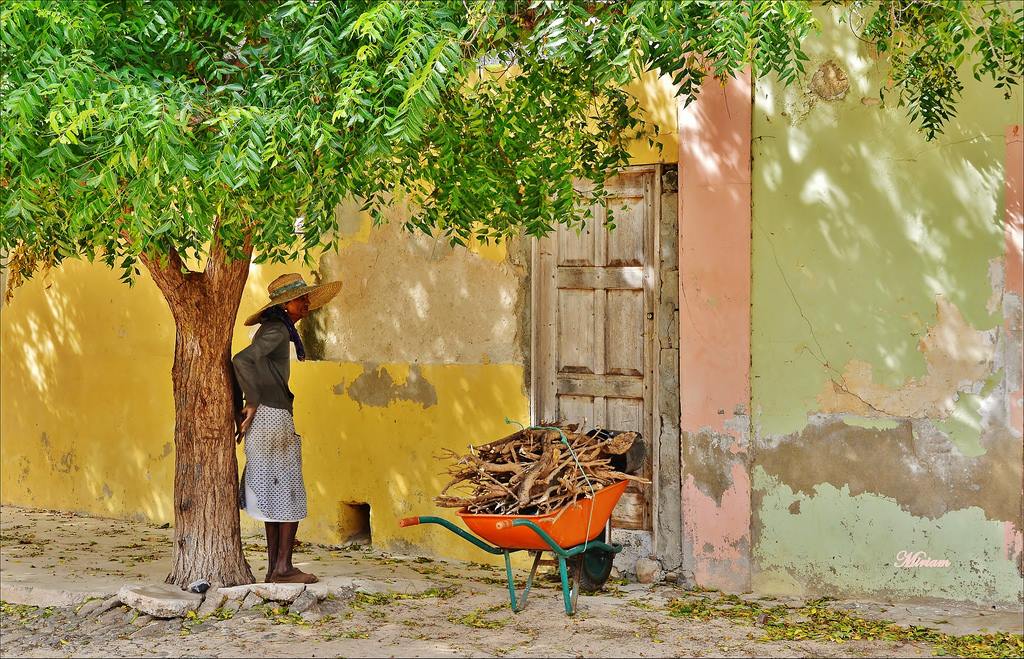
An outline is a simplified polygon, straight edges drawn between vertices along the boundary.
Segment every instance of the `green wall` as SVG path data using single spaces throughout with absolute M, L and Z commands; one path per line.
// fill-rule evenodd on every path
M 753 137 L 752 359 L 754 589 L 796 593 L 873 594 L 889 597 L 935 596 L 968 601 L 1020 601 L 1021 437 L 1008 423 L 1008 391 L 1019 389 L 1019 368 L 1005 368 L 1006 357 L 1020 356 L 1019 336 L 1004 327 L 1019 326 L 1020 301 L 1003 294 L 1005 129 L 1022 119 L 1021 93 L 1008 100 L 964 71 L 966 85 L 957 118 L 931 143 L 909 123 L 904 109 L 880 101 L 878 89 L 886 71 L 827 9 L 820 11 L 824 32 L 808 52 L 812 59 L 804 84 L 787 90 L 770 78 L 755 81 Z M 895 553 L 903 548 L 950 560 L 950 568 L 896 568 Z M 842 82 L 821 86 L 821 75 L 840 70 L 850 86 L 843 96 Z

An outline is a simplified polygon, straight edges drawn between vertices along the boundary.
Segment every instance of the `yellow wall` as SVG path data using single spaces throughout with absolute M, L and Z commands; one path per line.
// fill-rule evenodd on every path
M 171 316 L 155 286 L 145 277 L 130 291 L 106 267 L 73 261 L 46 278 L 29 282 L 2 311 L 2 360 L 0 378 L 3 412 L 0 424 L 0 487 L 3 503 L 165 522 L 173 521 L 173 403 L 170 378 L 174 334 Z M 423 365 L 422 376 L 437 391 L 437 404 L 425 409 L 421 403 L 397 400 L 385 407 L 368 407 L 334 391 L 339 382 L 351 382 L 365 369 L 362 364 L 307 361 L 293 364 L 292 387 L 296 395 L 296 426 L 304 438 L 304 471 L 309 499 L 309 518 L 300 531 L 306 541 L 336 543 L 345 539 L 338 534 L 341 502 L 369 502 L 374 544 L 399 549 L 408 541 L 429 553 L 479 559 L 466 543 L 431 529 L 399 530 L 395 521 L 402 516 L 436 513 L 431 497 L 444 485 L 443 463 L 433 457 L 443 448 L 458 449 L 507 434 L 504 416 L 526 421 L 529 413 L 521 364 Z M 289 268 L 285 266 L 254 267 L 242 305 L 243 315 L 258 307 L 266 297 L 266 283 Z M 409 364 L 383 365 L 399 387 L 408 375 Z M 234 339 L 235 352 L 249 342 L 249 329 L 238 323 Z M 246 530 L 260 530 L 243 514 Z
M 669 76 L 659 76 L 654 73 L 648 73 L 626 86 L 627 91 L 633 94 L 639 101 L 643 118 L 649 125 L 650 137 L 663 146 L 659 153 L 657 146 L 653 147 L 644 139 L 635 141 L 631 148 L 631 164 L 636 165 L 660 162 L 672 163 L 677 161 L 679 152 L 676 89 Z M 660 134 L 655 139 L 652 126 L 656 125 Z
M 0 497 L 3 503 L 161 522 L 173 522 L 173 403 L 170 376 L 175 331 L 169 311 L 152 281 L 144 274 L 131 290 L 104 266 L 75 261 L 25 284 L 0 311 Z M 476 560 L 486 558 L 480 551 L 438 527 L 397 528 L 398 517 L 439 512 L 430 500 L 446 482 L 443 462 L 435 458 L 443 448 L 463 451 L 468 444 L 489 441 L 511 432 L 504 418 L 528 422 L 529 404 L 524 359 L 493 360 L 485 350 L 473 363 L 415 359 L 404 362 L 307 361 L 293 364 L 291 386 L 296 395 L 296 426 L 303 438 L 304 472 L 309 498 L 309 517 L 299 529 L 304 541 L 335 543 L 343 541 L 344 502 L 370 503 L 373 541 L 379 547 Z M 384 368 L 399 390 L 413 366 L 436 393 L 436 403 L 427 405 L 398 397 L 382 406 L 350 398 L 347 387 L 370 369 Z M 341 276 L 346 287 L 358 287 L 368 242 L 384 249 L 397 238 L 384 230 L 371 230 L 367 218 L 358 218 L 332 259 L 328 274 Z M 675 161 L 675 104 L 666 80 L 650 76 L 633 85 L 651 118 L 663 125 L 664 158 Z M 299 271 L 310 280 L 315 274 L 296 265 L 254 266 L 242 301 L 232 352 L 247 346 L 252 332 L 240 320 L 267 301 L 266 285 L 282 272 Z M 512 270 L 526 281 L 522 262 L 510 265 L 504 245 L 473 247 L 455 260 L 464 265 L 475 258 L 507 278 Z M 419 255 L 410 251 L 408 270 L 429 273 L 446 246 L 443 242 Z M 437 288 L 458 286 L 470 304 L 483 282 L 433 282 Z M 635 162 L 656 162 L 659 156 L 644 143 L 636 145 Z M 507 316 L 516 322 L 522 299 L 507 302 Z M 243 530 L 260 530 L 244 514 Z M 436 313 L 466 314 L 466 308 L 448 308 Z M 370 291 L 384 299 L 395 290 Z M 428 336 L 409 336 L 410 341 L 427 341 Z
M 169 312 L 154 284 L 146 277 L 130 291 L 106 267 L 72 261 L 45 279 L 36 279 L 23 286 L 0 313 L 0 397 L 0 491 L 3 503 L 46 508 L 78 510 L 113 516 L 169 521 L 172 517 L 173 445 L 173 405 L 170 376 L 175 328 Z

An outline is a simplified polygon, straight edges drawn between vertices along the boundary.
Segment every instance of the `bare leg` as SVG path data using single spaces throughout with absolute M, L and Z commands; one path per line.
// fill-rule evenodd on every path
M 265 522 L 266 535 L 267 539 L 268 561 L 267 573 L 264 581 L 269 582 L 273 573 L 277 560 L 279 548 L 280 527 L 283 525 L 277 522 Z
M 291 562 L 298 522 L 281 522 L 279 526 L 278 552 L 271 579 L 276 582 L 312 583 L 318 580 L 314 575 L 305 573 L 295 568 Z
M 275 565 L 274 572 L 283 575 L 289 573 L 295 569 L 292 563 L 292 558 L 295 536 L 297 532 L 298 522 L 283 522 L 279 523 L 280 529 L 279 549 Z

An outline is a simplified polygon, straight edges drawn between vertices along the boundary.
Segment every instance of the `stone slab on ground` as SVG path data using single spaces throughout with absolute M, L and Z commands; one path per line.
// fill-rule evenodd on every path
M 353 580 L 336 577 L 322 580 L 316 583 L 307 585 L 306 593 L 307 591 L 316 597 L 318 601 L 323 601 L 329 598 L 334 600 L 347 601 L 353 599 L 356 593 L 356 589 L 352 584 Z
M 36 606 L 68 607 L 76 606 L 89 599 L 105 599 L 115 594 L 116 589 L 108 587 L 102 590 L 83 590 L 51 584 L 39 585 L 1 579 L 0 584 L 0 600 L 7 602 Z
M 286 603 L 290 603 L 296 599 L 306 588 L 306 584 L 278 583 L 257 583 L 251 585 L 251 591 L 265 600 Z
M 93 611 L 91 615 L 98 616 L 110 610 L 121 605 L 121 602 L 119 596 L 115 594 L 102 601 L 102 604 Z
M 84 618 L 89 616 L 94 613 L 98 612 L 100 608 L 104 605 L 104 600 L 100 599 L 91 599 L 75 609 L 77 615 Z
M 183 617 L 190 611 L 196 610 L 200 605 L 203 599 L 202 595 L 181 590 L 178 586 L 167 584 L 157 584 L 153 585 L 126 585 L 119 590 L 118 596 L 122 603 L 156 618 L 166 618 Z
M 317 604 L 318 598 L 315 594 L 306 589 L 294 599 L 289 608 L 289 614 L 302 614 Z
M 220 589 L 216 588 L 211 588 L 206 592 L 202 603 L 197 610 L 197 615 L 201 617 L 210 615 L 223 606 L 229 597 Z
M 97 616 L 96 620 L 99 624 L 104 625 L 116 624 L 119 619 L 123 620 L 125 610 L 122 606 L 118 605 L 103 613 Z
M 262 598 L 258 596 L 255 592 L 251 591 L 250 590 L 242 601 L 240 608 L 242 610 L 249 610 L 253 608 L 257 605 L 263 602 Z
M 235 586 L 218 588 L 220 592 L 226 595 L 227 598 L 231 600 L 237 600 L 242 601 L 252 588 L 253 584 Z

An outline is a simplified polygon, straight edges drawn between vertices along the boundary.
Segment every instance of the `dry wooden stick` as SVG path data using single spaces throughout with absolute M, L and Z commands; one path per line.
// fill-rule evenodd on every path
M 544 514 L 583 497 L 591 496 L 591 487 L 596 489 L 624 479 L 648 483 L 645 479 L 615 471 L 611 466 L 613 457 L 627 452 L 639 435 L 635 433 L 620 433 L 612 437 L 606 432 L 579 433 L 577 425 L 564 424 L 557 427 L 562 431 L 543 428 L 527 428 L 483 445 L 468 447 L 468 453 L 461 455 L 451 450 L 445 450 L 440 458 L 451 460 L 447 471 L 450 481 L 435 500 L 439 506 L 465 508 L 468 512 L 499 514 Z M 466 492 L 464 496 L 448 494 L 449 490 L 456 487 Z

